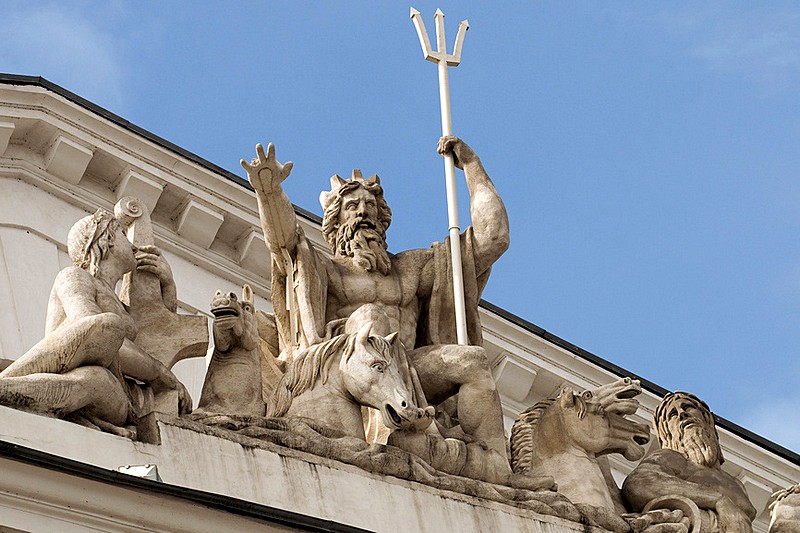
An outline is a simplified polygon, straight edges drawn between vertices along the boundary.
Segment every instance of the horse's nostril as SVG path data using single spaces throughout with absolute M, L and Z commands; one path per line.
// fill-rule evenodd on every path
M 407 407 L 407 403 L 404 401 L 401 402 L 401 407 L 405 408 Z

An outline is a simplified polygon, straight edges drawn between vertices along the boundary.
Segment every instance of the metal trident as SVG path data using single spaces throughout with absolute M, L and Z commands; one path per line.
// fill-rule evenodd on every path
M 432 51 L 430 42 L 420 12 L 411 7 L 410 15 L 417 32 L 425 59 L 438 64 L 439 86 L 442 129 L 443 136 L 452 136 L 452 128 L 448 73 L 448 66 L 459 66 L 464 38 L 469 27 L 467 20 L 460 21 L 453 54 L 447 54 L 446 49 L 443 12 L 438 8 L 434 16 L 436 28 L 437 52 Z M 460 241 L 454 160 L 452 154 L 448 152 L 444 159 L 448 212 L 450 242 L 453 270 L 453 284 L 457 338 L 458 344 L 467 345 L 468 341 Z

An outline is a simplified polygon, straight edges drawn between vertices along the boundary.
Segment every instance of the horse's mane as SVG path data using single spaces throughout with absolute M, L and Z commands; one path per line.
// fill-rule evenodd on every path
M 535 429 L 538 425 L 544 412 L 555 403 L 555 399 L 549 399 L 541 400 L 521 413 L 513 425 L 510 440 L 512 470 L 516 473 L 524 473 L 530 469 L 533 452 L 533 437 Z
M 355 352 L 357 333 L 338 335 L 324 342 L 308 347 L 297 354 L 286 372 L 279 381 L 267 404 L 266 417 L 283 417 L 289 409 L 294 398 L 307 391 L 312 389 L 320 378 L 324 384 L 327 380 L 331 363 L 336 355 L 341 353 L 341 364 L 345 364 L 350 357 Z M 369 336 L 368 341 L 380 353 L 386 356 L 388 360 L 392 360 L 392 351 L 389 344 L 382 336 Z
M 512 470 L 516 473 L 526 473 L 531 467 L 531 461 L 533 456 L 534 434 L 545 412 L 556 403 L 556 398 L 549 398 L 538 402 L 521 413 L 512 427 L 510 441 Z M 587 402 L 581 395 L 572 393 L 577 409 L 578 417 L 583 418 L 587 411 Z
M 334 355 L 338 354 L 343 349 L 354 349 L 354 342 L 347 343 L 349 335 L 342 334 L 336 336 L 325 342 L 308 347 L 297 354 L 289 367 L 278 383 L 268 402 L 266 416 L 271 417 L 279 417 L 285 415 L 291 405 L 293 398 L 314 387 L 318 378 L 322 377 L 323 383 L 327 378 L 330 363 Z

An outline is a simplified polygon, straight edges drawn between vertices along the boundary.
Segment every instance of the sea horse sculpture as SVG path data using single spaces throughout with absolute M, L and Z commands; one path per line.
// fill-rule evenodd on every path
M 242 290 L 242 300 L 238 299 L 235 293 L 227 293 L 217 290 L 211 304 L 211 312 L 214 316 L 213 328 L 214 350 L 206 375 L 197 411 L 201 413 L 216 413 L 229 415 L 264 416 L 265 406 L 262 396 L 262 379 L 259 346 L 259 335 L 254 308 L 253 290 L 246 283 Z
M 642 392 L 639 381 L 623 378 L 610 384 L 576 394 L 571 388 L 564 388 L 557 397 L 538 402 L 520 415 L 512 428 L 511 443 L 512 468 L 514 472 L 553 476 L 560 492 L 578 506 L 582 512 L 607 529 L 620 532 L 657 530 L 663 532 L 687 532 L 690 520 L 684 518 L 684 512 L 661 510 L 641 515 L 626 515 L 619 490 L 606 466 L 597 459 L 604 454 L 619 453 L 631 461 L 637 461 L 645 455 L 644 445 L 651 439 L 648 426 L 629 420 L 625 416 L 635 413 L 639 404 L 635 397 Z

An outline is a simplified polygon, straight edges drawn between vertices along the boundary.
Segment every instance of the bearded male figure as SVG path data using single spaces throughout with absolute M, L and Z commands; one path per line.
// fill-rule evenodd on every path
M 640 512 L 649 501 L 659 496 L 678 495 L 690 499 L 700 508 L 702 517 L 701 533 L 750 533 L 756 513 L 741 482 L 722 470 L 723 457 L 714 423 L 714 418 L 706 403 L 690 393 L 676 392 L 667 395 L 658 406 L 655 415 L 655 425 L 662 449 L 645 458 L 626 479 L 623 485 L 623 494 L 633 511 Z
M 281 185 L 291 172 L 292 162 L 278 163 L 271 143 L 266 153 L 261 145 L 256 146 L 258 158 L 242 163 L 256 192 L 262 226 L 272 257 L 272 294 L 281 345 L 281 359 L 289 362 L 293 353 L 324 340 L 358 308 L 365 304 L 374 304 L 388 316 L 390 332 L 397 331 L 418 374 L 425 397 L 434 404 L 458 393 L 458 418 L 464 432 L 506 457 L 506 448 L 500 404 L 482 342 L 477 306 L 492 265 L 509 246 L 509 230 L 506 209 L 478 157 L 464 142 L 453 136 L 440 139 L 439 153 L 452 153 L 457 167 L 464 170 L 470 195 L 470 212 L 473 225 L 461 235 L 461 244 L 470 346 L 456 346 L 452 289 L 452 270 L 448 242 L 394 254 L 387 252 L 385 236 L 392 217 L 377 175 L 365 180 L 356 170 L 350 180 L 331 177 L 332 191 L 321 193 L 320 200 L 324 211 L 323 232 L 334 253 L 332 259 L 314 250 L 297 223 L 295 212 Z

